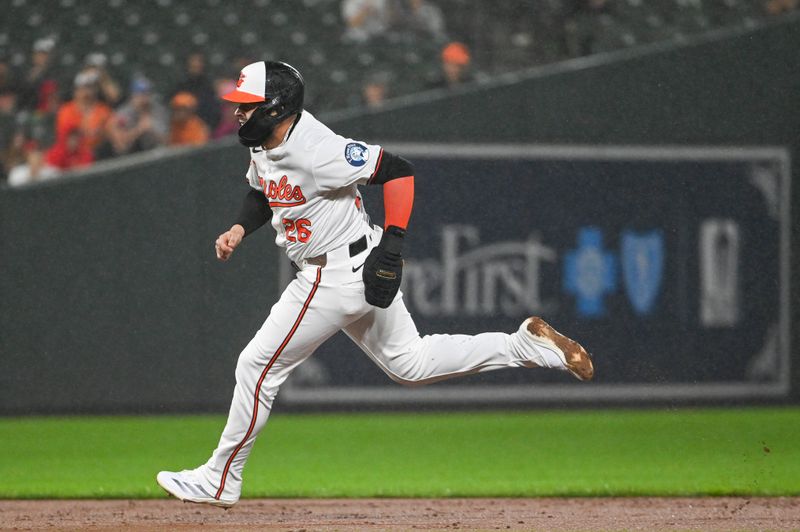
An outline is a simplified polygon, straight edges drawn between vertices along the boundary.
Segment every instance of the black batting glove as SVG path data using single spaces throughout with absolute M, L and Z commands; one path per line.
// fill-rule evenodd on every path
M 405 230 L 395 226 L 389 226 L 384 232 L 380 242 L 370 253 L 364 262 L 363 279 L 365 287 L 365 298 L 368 303 L 379 308 L 387 308 L 393 301 L 400 287 L 402 276 L 402 248 L 405 235 Z

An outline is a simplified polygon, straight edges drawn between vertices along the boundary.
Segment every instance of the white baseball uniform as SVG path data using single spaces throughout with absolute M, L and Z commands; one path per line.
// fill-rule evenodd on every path
M 276 240 L 299 269 L 262 326 L 240 355 L 236 369 L 236 384 L 229 416 L 218 445 L 207 463 L 193 471 L 203 490 L 217 499 L 237 501 L 241 490 L 243 468 L 257 436 L 265 424 L 279 388 L 293 370 L 333 334 L 342 329 L 385 373 L 398 383 L 409 385 L 426 384 L 457 376 L 510 367 L 552 367 L 559 356 L 541 345 L 535 351 L 516 334 L 492 332 L 472 336 L 439 334 L 421 337 L 399 294 L 386 310 L 371 306 L 365 301 L 361 267 L 370 250 L 379 243 L 382 229 L 371 226 L 356 186 L 366 183 L 379 166 L 382 148 L 337 135 L 305 110 L 281 146 L 270 150 L 253 150 L 247 177 L 249 185 L 264 192 L 272 211 L 272 225 L 277 234 Z M 351 256 L 351 244 L 366 236 L 367 247 Z

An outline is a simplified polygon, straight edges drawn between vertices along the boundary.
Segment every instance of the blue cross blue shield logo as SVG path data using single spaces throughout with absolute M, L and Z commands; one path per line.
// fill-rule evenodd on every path
M 589 226 L 579 229 L 577 247 L 566 254 L 563 275 L 564 290 L 576 296 L 576 308 L 578 315 L 586 317 L 599 317 L 605 315 L 606 311 L 604 300 L 606 295 L 613 292 L 617 286 L 617 268 L 616 259 L 613 253 L 604 248 L 601 228 Z
M 647 233 L 638 234 L 632 231 L 624 231 L 621 236 L 621 262 L 625 291 L 636 313 L 643 315 L 650 313 L 659 294 L 662 282 L 664 265 L 664 242 L 662 230 L 654 230 Z

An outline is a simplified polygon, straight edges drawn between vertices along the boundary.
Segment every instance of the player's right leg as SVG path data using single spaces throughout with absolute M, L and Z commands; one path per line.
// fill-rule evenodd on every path
M 279 388 L 292 371 L 329 337 L 340 329 L 343 324 L 338 321 L 341 314 L 336 283 L 325 282 L 325 269 L 317 267 L 307 267 L 300 271 L 284 292 L 260 330 L 240 354 L 236 369 L 236 384 L 227 422 L 216 449 L 207 463 L 193 470 L 178 472 L 163 471 L 157 475 L 158 483 L 171 494 L 182 500 L 229 507 L 238 501 L 241 490 L 243 468 L 258 434 L 265 425 Z
M 346 334 L 385 372 L 395 381 L 408 385 L 421 385 L 465 375 L 512 367 L 549 368 L 567 371 L 582 381 L 593 377 L 592 363 L 586 351 L 577 343 L 563 336 L 539 318 L 528 318 L 515 333 L 488 332 L 475 335 L 452 334 L 439 334 L 420 336 L 412 318 L 399 296 L 387 309 L 375 308 L 345 328 Z

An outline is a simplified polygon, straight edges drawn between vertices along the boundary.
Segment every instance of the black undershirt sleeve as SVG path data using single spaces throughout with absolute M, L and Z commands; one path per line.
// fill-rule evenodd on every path
M 242 226 L 245 231 L 245 236 L 253 232 L 265 224 L 271 217 L 271 211 L 266 198 L 263 193 L 252 188 L 245 197 L 239 214 L 234 223 Z
M 414 169 L 412 164 L 407 160 L 402 157 L 383 150 L 383 152 L 379 165 L 373 177 L 368 182 L 368 184 L 381 185 L 391 180 L 414 175 Z

